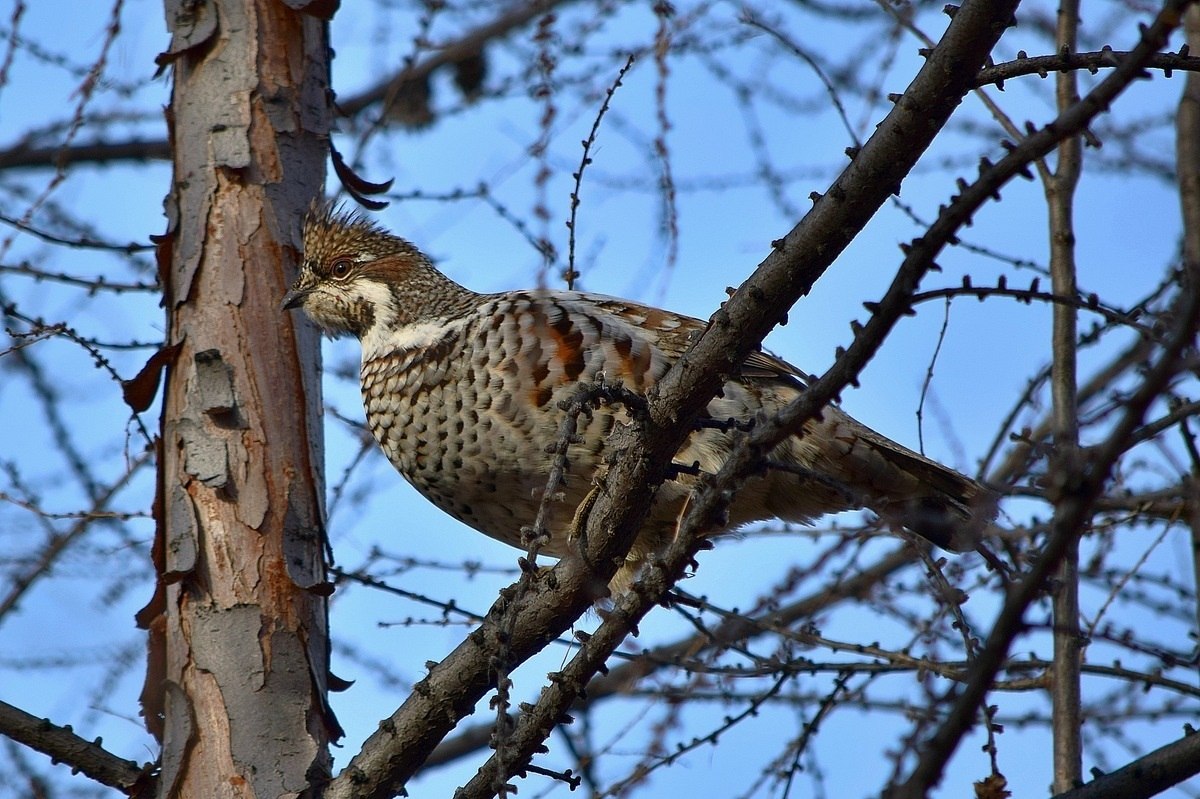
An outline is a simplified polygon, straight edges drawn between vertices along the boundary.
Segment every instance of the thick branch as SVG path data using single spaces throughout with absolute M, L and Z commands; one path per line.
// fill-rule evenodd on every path
M 60 762 L 104 785 L 115 788 L 132 797 L 149 797 L 155 793 L 155 779 L 149 766 L 139 767 L 135 762 L 121 758 L 103 748 L 100 741 L 88 741 L 78 736 L 68 727 L 60 727 L 45 719 L 40 719 L 0 700 L 0 732 L 15 741 L 47 755 L 56 763 Z
M 1193 265 L 1200 264 L 1200 75 L 1193 73 L 1188 75 L 1180 101 L 1176 122 L 1176 155 L 1183 230 L 1183 256 L 1186 263 Z M 1195 585 L 1200 586 L 1200 465 L 1193 463 L 1190 504 L 1186 517 L 1191 528 L 1192 568 Z M 1185 13 L 1184 24 L 1189 46 L 1200 49 L 1200 7 L 1193 6 Z M 1200 623 L 1200 603 L 1195 610 Z
M 835 363 L 833 368 L 776 418 L 758 426 L 742 441 L 712 480 L 696 495 L 668 556 L 664 557 L 663 567 L 668 575 L 673 575 L 679 567 L 679 562 L 671 557 L 678 557 L 680 548 L 685 556 L 687 543 L 692 537 L 719 526 L 729 495 L 761 459 L 762 455 L 784 437 L 812 418 L 848 384 L 854 381 L 897 319 L 905 312 L 919 279 L 931 262 L 906 260 L 885 299 L 875 311 L 872 321 L 878 325 L 878 334 L 874 336 L 863 335 L 856 337 L 855 346 Z M 769 298 L 777 294 L 755 295 L 753 281 L 760 276 L 771 277 L 769 258 L 722 310 L 734 319 L 737 311 L 758 305 L 759 324 L 777 317 L 764 314 L 761 306 L 770 304 Z M 537 709 L 549 714 L 555 710 L 565 708 L 562 697 L 564 683 L 557 681 L 544 692 Z M 522 731 L 530 733 L 514 743 L 525 747 L 514 758 L 518 764 L 531 755 L 536 742 L 533 733 L 540 726 L 546 735 L 550 730 L 533 717 Z M 703 345 L 714 338 L 714 333 L 721 331 L 722 312 L 718 312 L 712 321 L 716 322 L 695 347 L 692 354 L 704 353 Z M 468 787 L 467 796 L 486 796 L 482 789 L 490 770 L 486 766 Z M 857 157 L 867 161 L 885 151 L 877 137 L 872 138 Z M 687 402 L 694 396 L 686 393 L 689 387 L 685 378 L 682 388 L 683 395 L 678 403 L 667 406 L 673 413 L 679 408 L 688 408 Z M 881 174 L 875 171 L 873 181 L 865 189 L 886 192 L 891 184 L 879 179 Z M 792 233 L 802 231 L 823 206 L 819 201 L 817 207 Z M 991 21 L 998 34 L 1008 17 L 992 17 Z M 746 319 L 743 325 L 732 326 L 734 330 L 753 329 L 752 320 Z M 661 389 L 678 370 L 678 365 L 658 384 Z M 778 286 L 779 291 L 795 290 L 798 284 L 794 282 L 789 286 Z M 729 342 L 727 349 L 744 343 L 744 339 Z M 844 198 L 830 192 L 834 203 L 839 204 Z M 888 120 L 879 127 L 880 133 L 888 130 Z M 829 214 L 836 217 L 839 210 L 836 204 Z M 936 64 L 937 50 L 931 57 L 931 65 Z M 946 40 L 953 40 L 953 30 L 947 33 Z M 739 306 L 738 300 L 745 297 L 750 299 Z M 671 396 L 663 390 L 659 398 Z M 897 109 L 904 109 L 903 97 Z M 707 402 L 707 396 L 702 395 L 697 398 Z M 746 353 L 737 353 L 739 361 Z M 800 280 L 799 285 L 812 286 Z M 654 402 L 650 407 L 653 414 Z M 494 760 L 502 756 L 498 753 Z M 841 186 L 835 185 L 835 191 Z
M 1061 504 L 1048 540 L 1035 566 L 1011 592 L 976 662 L 976 673 L 955 700 L 947 719 L 928 743 L 910 779 L 885 794 L 890 799 L 915 799 L 926 796 L 930 788 L 939 781 L 943 768 L 962 737 L 974 721 L 979 705 L 1003 663 L 1012 640 L 1024 627 L 1023 616 L 1028 606 L 1041 591 L 1046 579 L 1060 563 L 1069 546 L 1075 541 L 1118 458 L 1125 452 L 1130 438 L 1147 410 L 1178 371 L 1181 354 L 1193 341 L 1200 312 L 1200 293 L 1184 290 L 1178 293 L 1174 317 L 1176 323 L 1159 359 L 1147 372 L 1143 382 L 1125 403 L 1125 411 L 1104 444 L 1091 451 L 1091 455 L 1068 479 L 1063 487 Z
M 1124 799 L 1148 799 L 1193 776 L 1200 773 L 1200 735 L 1193 731 L 1181 739 L 1151 752 L 1116 771 L 1098 776 L 1091 782 L 1079 788 L 1057 795 L 1052 799 L 1108 799 L 1115 796 Z
M 67 146 L 31 147 L 24 143 L 0 152 L 0 170 L 27 168 L 64 168 L 69 165 L 82 163 L 105 164 L 120 161 L 124 162 L 169 161 L 171 157 L 170 144 L 165 140 L 134 140 L 111 142 L 96 141 Z
M 453 725 L 474 706 L 493 681 L 496 632 L 504 612 L 516 613 L 516 623 L 504 625 L 516 633 L 503 645 L 514 663 L 525 659 L 568 626 L 592 601 L 595 581 L 608 582 L 640 528 L 656 486 L 664 479 L 669 462 L 691 428 L 691 421 L 715 393 L 720 384 L 819 277 L 898 186 L 970 88 L 970 80 L 1012 18 L 1015 2 L 968 2 L 956 14 L 946 34 L 900 101 L 829 191 L 798 226 L 775 245 L 775 251 L 715 316 L 707 331 L 651 391 L 649 417 L 636 439 L 628 432 L 614 443 L 615 461 L 605 488 L 588 518 L 582 557 L 566 557 L 551 571 L 552 579 L 540 580 L 521 593 L 509 612 L 504 599 L 493 608 L 484 624 L 422 681 L 402 707 L 386 721 L 329 788 L 328 797 L 385 797 L 399 790 Z
M 1086 521 L 1110 471 L 1149 406 L 1177 370 L 1179 356 L 1194 334 L 1199 298 L 1181 290 L 1177 303 L 1176 326 L 1160 360 L 1147 374 L 1139 390 L 1126 402 L 1126 410 L 1105 444 L 1094 451 L 1085 467 L 1082 463 L 1062 487 L 1060 508 L 1055 517 L 1053 530 L 1036 566 L 1011 592 L 977 660 L 975 677 L 958 695 L 947 718 L 929 742 L 910 778 L 887 793 L 893 799 L 923 797 L 940 779 L 943 768 L 974 719 L 979 706 L 1004 659 L 1011 641 L 1022 630 L 1024 611 L 1042 589 L 1045 579 L 1056 568 Z M 1031 150 L 1030 155 L 1041 157 L 1061 140 L 1082 130 L 1091 118 L 1104 110 L 1142 71 L 1141 62 L 1163 46 L 1171 30 L 1178 25 L 1186 0 L 1168 3 L 1127 60 L 1084 99 L 1060 115 L 1055 122 L 1029 137 L 995 167 L 1000 170 L 1019 150 Z
M 665 668 L 677 668 L 707 652 L 791 627 L 797 620 L 807 619 L 846 600 L 866 597 L 885 579 L 912 564 L 916 557 L 910 548 L 900 548 L 843 580 L 758 618 L 736 616 L 727 618 L 714 628 L 655 648 L 590 680 L 585 696 L 577 698 L 572 708 L 578 709 L 591 706 L 607 698 L 624 695 L 639 681 Z M 426 767 L 447 764 L 487 746 L 494 730 L 494 723 L 483 723 L 466 729 L 437 747 L 426 763 Z
M 679 532 L 666 552 L 661 554 L 630 590 L 620 595 L 605 620 L 595 632 L 584 640 L 578 652 L 561 671 L 551 674 L 536 703 L 522 712 L 516 729 L 499 744 L 496 751 L 465 786 L 455 793 L 455 799 L 484 799 L 505 791 L 507 778 L 524 772 L 556 726 L 563 722 L 567 711 L 594 675 L 603 668 L 606 661 L 628 635 L 637 631 L 638 624 L 683 574 L 701 543 L 701 531 L 694 525 Z

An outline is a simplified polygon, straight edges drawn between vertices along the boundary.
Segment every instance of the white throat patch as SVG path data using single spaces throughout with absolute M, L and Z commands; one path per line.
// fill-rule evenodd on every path
M 427 347 L 445 338 L 449 326 L 443 321 L 421 322 L 397 328 L 383 325 L 377 316 L 376 322 L 362 340 L 362 358 L 364 362 L 396 352 Z

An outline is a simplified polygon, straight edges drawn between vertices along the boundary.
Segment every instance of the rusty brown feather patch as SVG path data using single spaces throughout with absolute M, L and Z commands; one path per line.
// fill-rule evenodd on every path
M 585 369 L 585 355 L 582 347 L 584 335 L 577 328 L 567 313 L 560 308 L 557 317 L 549 324 L 549 329 L 555 341 L 556 347 L 556 358 L 561 363 L 564 374 L 569 381 L 575 380 Z

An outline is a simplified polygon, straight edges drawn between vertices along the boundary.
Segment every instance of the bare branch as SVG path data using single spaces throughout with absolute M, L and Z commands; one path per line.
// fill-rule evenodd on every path
M 1120 797 L 1124 799 L 1148 799 L 1189 778 L 1200 772 L 1200 734 L 1188 728 L 1185 737 L 1151 752 L 1129 763 L 1120 769 L 1108 774 L 1096 774 L 1093 781 L 1081 787 L 1057 795 L 1052 799 L 1106 799 L 1110 797 Z
M 1200 264 L 1200 75 L 1194 72 L 1188 74 L 1179 105 L 1176 123 L 1176 156 L 1183 231 L 1183 258 L 1190 265 Z M 1192 471 L 1190 483 L 1190 505 L 1186 517 L 1191 528 L 1192 554 L 1192 568 L 1195 584 L 1200 586 L 1200 459 L 1192 452 Z M 1200 49 L 1200 8 L 1194 5 L 1185 12 L 1184 23 L 1188 46 Z M 1191 431 L 1184 430 L 1185 443 L 1191 441 Z M 1196 608 L 1197 618 L 1200 623 L 1200 602 Z
M 1157 363 L 1149 370 L 1138 391 L 1126 401 L 1125 411 L 1106 443 L 1088 458 L 1089 462 L 1065 476 L 1060 507 L 1056 514 L 1052 533 L 1033 569 L 1011 591 L 979 658 L 975 678 L 957 695 L 950 714 L 927 745 L 909 779 L 887 792 L 889 799 L 915 799 L 924 795 L 939 781 L 944 766 L 973 719 L 980 704 L 1015 635 L 1021 630 L 1025 610 L 1076 539 L 1114 463 L 1129 444 L 1127 440 L 1142 420 L 1148 406 L 1178 370 L 1180 355 L 1193 338 L 1200 309 L 1200 292 L 1179 291 L 1172 335 Z M 1141 73 L 1139 58 L 1146 57 L 1161 48 L 1171 30 L 1179 24 L 1181 11 L 1188 2 L 1168 2 L 1151 26 L 1145 28 L 1135 54 L 1079 103 L 1074 104 L 1051 125 L 1026 139 L 1017 149 L 1047 146 L 1082 129 L 1088 118 L 1106 108 L 1110 100 Z M 1048 142 L 1043 134 L 1053 129 L 1057 134 Z
M 916 556 L 906 547 L 894 551 L 873 564 L 813 594 L 758 617 L 739 615 L 726 617 L 716 628 L 657 647 L 628 662 L 595 677 L 588 683 L 586 696 L 577 699 L 574 707 L 582 708 L 608 698 L 624 695 L 631 685 L 664 669 L 680 666 L 684 658 L 694 658 L 707 651 L 716 650 L 753 637 L 788 628 L 798 620 L 810 618 L 846 600 L 864 598 L 884 580 L 914 562 Z M 493 725 L 480 724 L 463 731 L 439 745 L 429 757 L 426 766 L 444 765 L 488 745 Z
M 453 63 L 478 52 L 486 44 L 502 38 L 572 0 L 534 0 L 528 3 L 516 4 L 496 18 L 466 33 L 454 42 L 440 48 L 426 59 L 405 68 L 361 92 L 341 99 L 337 104 L 342 113 L 347 116 L 355 116 L 368 107 L 394 98 L 399 87 L 426 79 L 437 69 Z
M 430 672 L 402 707 L 371 737 L 344 772 L 330 784 L 327 797 L 383 797 L 402 786 L 450 727 L 482 697 L 492 678 L 495 626 L 506 612 L 518 614 L 518 622 L 507 626 L 518 634 L 505 643 L 518 663 L 563 629 L 592 601 L 594 586 L 608 581 L 641 525 L 654 490 L 699 411 L 715 393 L 721 377 L 738 364 L 822 272 L 896 187 L 969 88 L 961 64 L 981 63 L 1011 19 L 1012 5 L 969 3 L 957 12 L 941 44 L 936 48 L 906 94 L 834 186 L 714 318 L 714 323 L 658 384 L 649 411 L 654 425 L 642 433 L 640 447 L 625 432 L 613 437 L 615 452 L 645 451 L 645 457 L 618 456 L 608 479 L 608 486 L 588 517 L 583 558 L 566 558 L 508 609 L 504 598 L 490 611 L 482 627 Z M 849 378 L 843 373 L 827 381 L 822 393 L 811 393 L 821 403 L 807 409 L 811 415 Z M 642 610 L 640 600 L 630 599 L 633 622 Z M 589 649 L 589 661 L 580 668 L 599 668 Z M 614 635 L 605 645 L 617 646 Z M 844 201 L 852 192 L 857 202 Z M 809 235 L 819 242 L 809 246 Z
M 68 727 L 57 726 L 45 719 L 39 719 L 5 702 L 0 701 L 0 732 L 12 739 L 49 756 L 57 763 L 62 763 L 102 784 L 119 790 L 131 797 L 148 799 L 156 793 L 155 767 L 151 764 L 139 767 L 135 762 L 118 757 L 103 748 L 99 739 L 93 742 L 82 739 Z
M 164 139 L 158 140 L 125 140 L 112 142 L 96 141 L 70 145 L 57 145 L 45 147 L 32 147 L 23 143 L 0 152 L 0 169 L 42 169 L 46 168 L 63 169 L 70 165 L 91 164 L 106 164 L 119 162 L 169 161 L 171 157 L 170 144 Z
M 1079 547 L 1077 538 L 1069 543 L 1056 573 L 1052 591 L 1054 658 L 1050 687 L 1052 707 L 1054 790 L 1061 791 L 1074 786 L 1081 778 L 1082 763 L 1080 670 L 1084 644 L 1080 630 L 1079 581 Z M 1078 470 L 1079 434 L 1077 375 L 1077 313 L 1067 305 L 1054 305 L 1052 319 L 1052 363 L 1050 376 L 1054 449 L 1050 458 L 1049 473 L 1064 478 Z M 1083 161 L 1082 137 L 1064 137 L 1057 147 L 1057 165 L 1044 184 L 1049 209 L 1050 265 L 1053 292 L 1059 296 L 1073 296 L 1077 293 L 1074 204 Z M 1078 0 L 1060 0 L 1055 46 L 1062 52 L 1071 52 L 1077 45 L 1080 8 Z M 1079 102 L 1076 74 L 1065 70 L 1056 76 L 1056 108 L 1061 115 Z M 1056 526 L 1062 511 L 1057 478 L 1051 484 Z
M 1096 75 L 1101 69 L 1113 69 L 1132 53 L 1127 51 L 1117 51 L 1107 48 L 1100 51 L 1080 53 L 1067 51 L 1050 55 L 1030 57 L 1020 52 L 1017 59 L 985 67 L 976 75 L 976 84 L 980 86 L 996 84 L 1001 88 L 1005 80 L 1034 74 L 1044 79 L 1052 73 L 1076 72 L 1083 70 Z M 1177 54 L 1167 53 L 1155 53 L 1145 63 L 1144 68 L 1162 70 L 1168 77 L 1175 69 L 1192 73 L 1200 71 L 1200 58 L 1181 52 Z

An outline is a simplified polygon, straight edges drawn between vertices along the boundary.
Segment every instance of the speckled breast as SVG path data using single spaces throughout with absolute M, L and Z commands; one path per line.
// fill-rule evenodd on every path
M 414 487 L 445 512 L 489 536 L 520 547 L 522 527 L 533 525 L 548 479 L 563 412 L 557 403 L 575 392 L 580 381 L 590 379 L 595 369 L 588 369 L 554 385 L 548 385 L 532 340 L 522 331 L 512 308 L 498 302 L 469 319 L 450 326 L 421 346 L 399 348 L 363 362 L 361 377 L 367 424 L 389 460 Z M 592 475 L 600 463 L 599 452 L 616 419 L 612 410 L 604 409 L 580 420 L 579 440 L 570 446 L 567 475 L 548 507 L 547 525 L 555 537 L 544 550 L 551 555 L 563 554 L 566 532 L 576 507 L 590 489 Z

